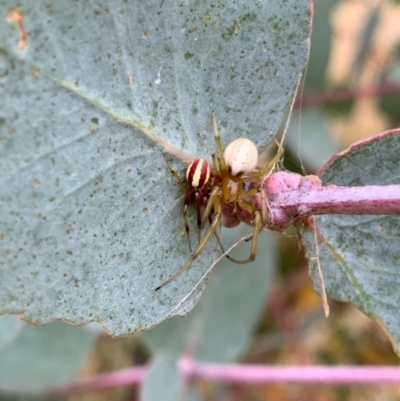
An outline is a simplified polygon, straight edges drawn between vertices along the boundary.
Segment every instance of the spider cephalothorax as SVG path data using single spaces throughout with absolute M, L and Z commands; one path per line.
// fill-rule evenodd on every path
M 217 148 L 217 156 L 212 154 L 212 169 L 206 159 L 197 159 L 188 166 L 185 183 L 178 177 L 179 184 L 186 192 L 183 211 L 185 226 L 190 248 L 189 229 L 187 210 L 189 205 L 194 205 L 196 210 L 199 240 L 197 247 L 185 264 L 175 273 L 155 290 L 158 290 L 173 280 L 190 266 L 193 260 L 197 258 L 213 235 L 219 240 L 217 229 L 221 223 L 230 227 L 238 224 L 239 220 L 236 216 L 236 209 L 245 210 L 253 216 L 252 223 L 254 227 L 251 250 L 249 258 L 241 261 L 228 257 L 231 261 L 241 264 L 249 263 L 255 259 L 258 235 L 266 223 L 266 194 L 261 185 L 262 179 L 269 175 L 283 153 L 283 149 L 278 143 L 279 149 L 275 157 L 265 168 L 257 169 L 258 153 L 255 143 L 246 138 L 240 138 L 233 141 L 223 151 L 214 113 L 212 114 L 214 134 Z M 250 199 L 260 191 L 263 202 L 262 211 L 256 209 Z M 210 226 L 204 237 L 200 238 L 201 231 L 206 220 L 209 220 Z M 232 218 L 223 219 L 224 210 L 228 210 Z

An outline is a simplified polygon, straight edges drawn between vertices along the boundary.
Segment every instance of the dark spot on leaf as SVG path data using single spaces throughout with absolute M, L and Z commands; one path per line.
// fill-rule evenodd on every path
M 252 22 L 256 20 L 257 18 L 257 14 L 253 12 L 249 13 L 247 13 L 242 16 L 241 21 L 242 22 Z

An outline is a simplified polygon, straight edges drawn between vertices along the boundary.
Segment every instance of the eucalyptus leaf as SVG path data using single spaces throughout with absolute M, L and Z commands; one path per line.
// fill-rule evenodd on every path
M 220 261 L 214 269 L 202 298 L 188 317 L 183 320 L 177 317 L 168 320 L 143 334 L 143 339 L 154 354 L 167 351 L 175 354 L 178 359 L 189 343 L 193 349 L 195 360 L 210 361 L 222 363 L 235 361 L 242 355 L 251 339 L 254 327 L 264 306 L 264 302 L 270 288 L 276 268 L 276 250 L 273 233 L 264 231 L 260 235 L 256 261 L 246 265 L 235 265 L 225 258 Z M 241 243 L 230 256 L 243 260 L 249 256 L 249 243 Z M 250 228 L 243 225 L 239 229 L 231 230 L 224 229 L 225 239 L 229 231 L 235 233 L 231 239 L 234 243 L 243 236 L 249 233 Z
M 194 360 L 221 363 L 235 362 L 245 351 L 252 338 L 256 323 L 264 307 L 276 267 L 276 247 L 274 241 L 274 234 L 270 232 L 262 232 L 260 236 L 257 258 L 254 262 L 247 265 L 234 265 L 225 258 L 218 263 L 209 279 L 209 283 L 200 301 L 185 319 L 175 317 L 164 322 L 152 329 L 143 333 L 143 338 L 156 359 L 144 386 L 144 392 L 149 397 L 144 399 L 161 399 L 156 396 L 163 392 L 172 399 L 177 399 L 182 387 L 181 379 L 175 370 L 180 358 L 187 352 L 191 352 Z M 233 233 L 230 240 L 235 242 L 244 235 L 249 233 L 250 228 L 243 225 L 234 230 L 224 230 L 223 240 Z M 249 254 L 249 243 L 242 243 L 233 251 L 232 256 L 239 259 L 246 259 Z M 166 375 L 169 381 L 163 380 L 155 385 L 153 381 L 155 376 L 154 369 L 160 374 Z
M 183 399 L 190 401 L 199 401 L 202 399 L 194 388 L 190 386 L 187 387 L 187 393 L 184 389 L 183 379 L 178 370 L 177 360 L 175 355 L 168 352 L 164 352 L 157 355 L 150 365 L 148 374 L 141 388 L 141 394 L 140 399 L 143 401 L 156 401 L 160 400 L 167 401 L 173 401 Z
M 199 156 L 209 156 L 215 149 L 211 124 L 211 111 L 215 111 L 224 145 L 239 136 L 248 136 L 262 148 L 269 140 L 269 133 L 276 131 L 291 100 L 307 58 L 311 14 L 309 0 L 290 0 L 285 2 L 236 0 L 191 2 L 174 0 L 120 1 L 19 1 L 0 0 L 0 12 L 4 19 L 10 11 L 20 16 L 0 23 L 0 245 L 4 256 L 0 261 L 0 313 L 18 313 L 27 321 L 43 324 L 60 318 L 77 325 L 97 321 L 116 337 L 153 326 L 172 314 L 186 314 L 193 306 L 202 292 L 202 285 L 178 308 L 174 308 L 191 290 L 215 258 L 216 241 L 210 243 L 189 271 L 158 292 L 152 291 L 181 266 L 190 255 L 182 223 L 182 194 L 161 153 L 166 153 L 174 169 L 180 172 L 186 161 Z
M 50 387 L 63 384 L 71 380 L 82 366 L 86 354 L 94 344 L 94 335 L 80 328 L 74 327 L 61 322 L 57 322 L 37 329 L 26 324 L 14 342 L 0 350 L 0 389 L 5 392 L 22 393 L 42 392 Z
M 17 338 L 24 326 L 23 322 L 15 316 L 0 316 L 0 351 L 5 347 L 11 343 Z
M 313 31 L 311 37 L 311 45 L 309 61 L 306 71 L 304 86 L 305 91 L 322 91 L 325 87 L 327 82 L 326 77 L 329 60 L 331 54 L 332 32 L 330 21 L 331 13 L 337 5 L 338 0 L 331 0 L 329 1 L 319 1 L 314 3 Z
M 325 215 L 314 217 L 319 239 L 319 260 L 323 275 L 327 294 L 334 299 L 352 302 L 365 313 L 382 324 L 390 335 L 396 352 L 400 353 L 400 326 L 399 311 L 400 299 L 398 289 L 400 285 L 399 263 L 400 259 L 400 216 L 369 216 Z M 395 133 L 377 135 L 373 138 L 359 142 L 346 151 L 335 156 L 322 170 L 320 176 L 324 185 L 356 186 L 400 184 L 399 166 L 400 162 L 400 133 Z M 316 251 L 313 229 L 299 227 L 303 242 L 310 260 L 310 270 L 316 291 L 320 288 L 315 257 Z
M 382 3 L 378 3 L 372 10 L 367 18 L 356 47 L 357 51 L 354 57 L 350 70 L 351 80 L 356 81 L 361 74 L 370 54 L 373 47 L 373 42 L 377 32 L 380 22 L 381 15 L 383 11 Z
M 286 149 L 290 150 L 292 154 L 298 157 L 301 165 L 305 165 L 310 171 L 317 171 L 335 151 L 338 151 L 339 146 L 334 137 L 330 129 L 323 109 L 315 107 L 306 109 L 299 114 L 294 115 L 291 120 L 286 141 Z

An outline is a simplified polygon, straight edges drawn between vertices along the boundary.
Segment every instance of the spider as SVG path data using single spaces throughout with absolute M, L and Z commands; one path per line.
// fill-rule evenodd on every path
M 185 193 L 184 205 L 182 211 L 186 234 L 188 241 L 188 246 L 191 253 L 192 251 L 190 236 L 190 229 L 187 214 L 189 205 L 194 205 L 196 210 L 198 234 L 198 243 L 200 243 L 201 231 L 203 228 L 205 218 L 207 218 L 212 225 L 212 209 L 203 219 L 201 209 L 207 207 L 210 193 L 213 187 L 221 181 L 220 177 L 215 175 L 208 162 L 205 159 L 201 158 L 190 163 L 186 171 L 185 179 L 182 179 L 170 166 L 166 158 L 165 161 L 171 173 L 177 180 L 178 184 Z M 222 247 L 220 240 L 216 232 L 214 232 L 220 247 Z
M 222 222 L 225 226 L 232 227 L 240 223 L 238 218 L 225 222 L 222 218 L 224 208 L 230 209 L 230 215 L 235 216 L 237 206 L 253 216 L 252 226 L 254 226 L 250 256 L 244 260 L 238 260 L 226 255 L 233 263 L 244 264 L 255 261 L 258 236 L 260 232 L 266 224 L 266 195 L 264 190 L 261 186 L 252 187 L 251 184 L 260 183 L 263 178 L 271 173 L 276 163 L 281 157 L 284 151 L 281 145 L 274 139 L 278 147 L 278 152 L 270 163 L 262 169 L 257 169 L 258 153 L 256 145 L 250 140 L 246 138 L 238 138 L 232 142 L 223 150 L 214 113 L 212 113 L 213 129 L 218 155 L 212 154 L 212 169 L 206 160 L 201 158 L 194 161 L 188 166 L 186 173 L 186 180 L 182 180 L 174 171 L 170 169 L 177 179 L 180 186 L 186 193 L 183 210 L 183 217 L 190 250 L 191 250 L 187 212 L 189 204 L 193 204 L 196 209 L 198 232 L 198 246 L 183 266 L 164 282 L 154 290 L 156 291 L 168 284 L 184 272 L 201 253 L 213 235 L 215 235 L 220 246 L 222 246 L 217 233 L 218 228 Z M 259 192 L 261 193 L 262 201 L 262 211 L 257 211 L 250 199 Z M 204 223 L 208 218 L 210 226 L 207 232 L 202 239 L 200 238 Z M 203 214 L 200 213 L 203 206 Z

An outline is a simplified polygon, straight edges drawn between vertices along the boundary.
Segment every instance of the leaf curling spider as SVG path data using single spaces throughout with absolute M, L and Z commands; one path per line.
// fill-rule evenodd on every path
M 214 134 L 218 155 L 212 154 L 212 169 L 207 161 L 201 158 L 194 161 L 188 166 L 186 173 L 186 181 L 182 180 L 174 171 L 169 169 L 177 179 L 180 186 L 186 193 L 183 210 L 183 217 L 190 250 L 191 250 L 187 209 L 189 204 L 195 205 L 197 218 L 198 232 L 198 246 L 183 266 L 154 290 L 156 291 L 168 284 L 184 272 L 201 253 L 213 235 L 215 235 L 220 246 L 222 247 L 217 231 L 222 221 L 223 207 L 232 207 L 234 215 L 238 206 L 254 216 L 252 223 L 254 227 L 250 255 L 246 260 L 237 260 L 227 255 L 228 259 L 237 264 L 246 264 L 255 260 L 258 236 L 266 224 L 266 194 L 262 186 L 251 187 L 252 183 L 259 183 L 272 172 L 276 163 L 281 157 L 284 151 L 280 143 L 273 138 L 278 147 L 277 153 L 268 165 L 261 169 L 257 169 L 258 153 L 256 145 L 250 140 L 246 138 L 238 138 L 232 142 L 223 150 L 214 113 L 212 113 L 212 119 Z M 261 212 L 254 207 L 250 199 L 260 191 L 263 204 Z M 209 219 L 210 226 L 207 232 L 201 240 L 200 235 L 206 219 Z M 228 225 L 232 227 L 241 222 L 237 219 L 237 224 Z M 201 207 L 205 208 L 201 216 Z

